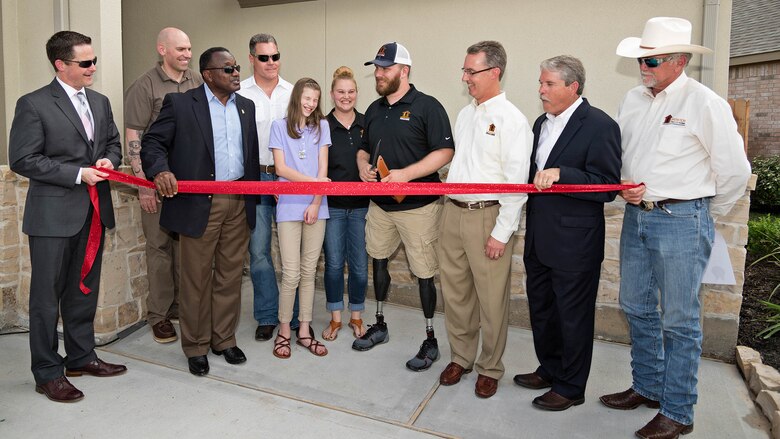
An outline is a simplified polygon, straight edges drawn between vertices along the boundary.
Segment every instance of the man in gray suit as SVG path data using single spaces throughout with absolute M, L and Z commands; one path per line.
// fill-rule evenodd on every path
M 97 62 L 89 37 L 75 32 L 62 31 L 53 35 L 46 44 L 47 55 L 56 72 L 56 78 L 48 85 L 18 99 L 9 139 L 9 163 L 13 171 L 30 179 L 23 219 L 23 232 L 28 235 L 31 264 L 30 300 L 29 304 L 32 369 L 38 392 L 57 402 L 75 402 L 85 396 L 69 382 L 62 372 L 71 377 L 86 374 L 103 377 L 125 373 L 126 366 L 107 363 L 96 357 L 93 326 L 98 296 L 104 227 L 114 228 L 114 219 L 108 174 L 90 167 L 114 169 L 120 162 L 122 149 L 108 98 L 85 87 L 92 85 Z M 61 312 L 66 358 L 58 354 L 57 324 Z M 88 244 L 97 246 L 93 265 L 85 264 Z M 97 211 L 93 208 L 88 186 L 95 186 Z M 100 222 L 93 225 L 94 235 L 89 236 L 93 215 L 99 215 Z

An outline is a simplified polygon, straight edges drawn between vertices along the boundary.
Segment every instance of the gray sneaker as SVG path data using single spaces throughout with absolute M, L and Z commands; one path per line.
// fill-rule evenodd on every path
M 439 352 L 436 338 L 425 338 L 427 339 L 423 342 L 417 355 L 406 363 L 407 368 L 413 371 L 423 371 L 429 369 L 434 362 L 439 359 Z
M 360 351 L 367 351 L 379 344 L 385 343 L 389 341 L 389 334 L 387 324 L 383 322 L 372 325 L 368 325 L 368 329 L 364 335 L 353 342 L 352 349 Z

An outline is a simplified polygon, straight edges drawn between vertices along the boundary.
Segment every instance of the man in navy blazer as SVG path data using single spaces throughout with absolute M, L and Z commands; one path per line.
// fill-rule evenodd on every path
M 69 382 L 62 372 L 71 377 L 80 375 L 111 376 L 126 372 L 126 366 L 105 363 L 96 356 L 93 323 L 96 310 L 100 277 L 104 227 L 114 228 L 114 217 L 108 175 L 91 167 L 115 169 L 121 162 L 121 145 L 109 101 L 105 96 L 86 88 L 92 85 L 97 61 L 89 37 L 76 32 L 62 31 L 53 35 L 46 44 L 47 55 L 56 72 L 56 77 L 50 84 L 19 98 L 11 128 L 9 143 L 9 164 L 13 171 L 30 179 L 23 219 L 23 231 L 29 238 L 31 273 L 29 306 L 32 370 L 38 392 L 57 402 L 75 402 L 85 396 Z M 93 265 L 82 281 L 85 289 L 80 288 L 82 267 L 86 252 L 91 222 L 95 212 L 88 193 L 88 186 L 95 186 L 98 196 L 98 210 L 100 218 L 100 241 Z M 63 332 L 66 357 L 58 355 L 57 323 L 61 314 L 63 322 Z
M 527 293 L 536 354 L 540 365 L 535 372 L 514 376 L 514 382 L 521 386 L 534 389 L 551 388 L 548 392 L 534 399 L 532 405 L 543 410 L 559 411 L 584 402 L 584 394 L 592 357 L 595 305 L 604 250 L 605 231 L 604 204 L 613 200 L 618 192 L 603 193 L 531 194 L 527 203 L 527 223 L 525 240 L 524 259 L 527 276 Z M 585 80 L 584 68 L 578 59 L 568 56 L 558 56 L 542 62 L 539 91 L 545 113 L 536 120 L 533 126 L 534 139 L 529 178 L 538 190 L 549 188 L 553 183 L 570 184 L 616 184 L 620 183 L 621 153 L 620 130 L 615 121 L 581 97 Z
M 192 373 L 201 377 L 209 372 L 207 356 L 209 348 L 217 355 L 224 355 L 229 364 L 238 364 L 246 361 L 245 355 L 236 344 L 235 334 L 240 310 L 240 291 L 244 257 L 248 250 L 249 230 L 255 226 L 256 196 L 249 195 L 177 193 L 177 179 L 221 181 L 259 180 L 260 172 L 254 102 L 235 93 L 240 87 L 239 67 L 230 51 L 221 47 L 207 49 L 200 57 L 200 69 L 205 85 L 180 94 L 166 94 L 160 114 L 143 138 L 141 152 L 144 174 L 153 180 L 163 200 L 160 223 L 166 229 L 180 234 L 181 265 L 180 304 L 179 311 L 182 347 Z

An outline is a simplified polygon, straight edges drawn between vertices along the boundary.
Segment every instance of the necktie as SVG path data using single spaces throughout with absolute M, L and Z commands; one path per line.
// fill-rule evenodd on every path
M 94 130 L 92 120 L 89 111 L 85 95 L 83 91 L 79 91 L 77 95 L 80 105 L 79 111 L 82 122 L 88 137 L 91 142 L 93 140 Z

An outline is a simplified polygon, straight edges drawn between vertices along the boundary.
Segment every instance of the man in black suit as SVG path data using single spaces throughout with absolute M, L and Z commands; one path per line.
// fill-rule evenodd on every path
M 114 169 L 121 161 L 121 145 L 109 101 L 105 96 L 86 88 L 92 84 L 97 62 L 89 37 L 75 32 L 63 31 L 53 35 L 46 43 L 47 56 L 55 70 L 56 78 L 48 85 L 18 99 L 9 139 L 9 163 L 13 171 L 30 179 L 23 219 L 23 232 L 28 235 L 31 264 L 30 301 L 29 305 L 32 370 L 38 392 L 57 402 L 75 402 L 85 396 L 63 376 L 79 376 L 86 374 L 103 377 L 117 375 L 127 371 L 125 366 L 106 363 L 96 357 L 93 324 L 98 299 L 104 227 L 114 228 L 114 217 L 109 183 L 104 179 L 109 175 L 91 167 Z M 57 325 L 61 312 L 66 358 L 58 354 Z M 84 263 L 89 237 L 98 249 L 91 269 Z M 94 210 L 87 187 L 96 187 L 98 212 Z M 100 222 L 94 225 L 96 235 L 90 236 L 92 217 L 99 214 Z
M 222 181 L 259 180 L 260 174 L 254 102 L 235 93 L 240 87 L 239 67 L 230 51 L 221 47 L 207 49 L 200 57 L 199 65 L 205 84 L 181 94 L 166 94 L 160 114 L 142 140 L 141 156 L 145 175 L 154 180 L 158 192 L 163 198 L 160 226 L 180 235 L 180 261 L 181 291 L 179 310 L 182 347 L 187 357 L 191 373 L 203 377 L 209 370 L 207 355 L 209 348 L 217 355 L 224 355 L 229 364 L 238 364 L 246 361 L 245 354 L 236 346 L 235 331 L 239 319 L 241 279 L 244 257 L 248 250 L 249 230 L 255 226 L 256 196 L 220 194 L 177 194 L 177 179 Z
M 544 410 L 559 411 L 584 402 L 584 394 L 592 357 L 595 305 L 604 250 L 605 228 L 603 204 L 613 200 L 618 192 L 603 193 L 539 194 L 529 196 L 527 207 L 527 227 L 525 239 L 524 261 L 527 274 L 527 292 L 535 349 L 540 365 L 535 372 L 514 376 L 514 382 L 521 386 L 534 389 L 551 388 L 551 390 L 533 400 L 533 406 Z M 534 141 L 530 171 L 531 181 L 538 190 L 549 188 L 553 183 L 570 184 L 617 184 L 620 180 L 621 159 L 620 132 L 617 123 L 602 111 L 592 106 L 581 97 L 585 80 L 584 67 L 578 59 L 568 56 L 558 56 L 542 62 L 539 93 L 545 112 L 533 124 Z

